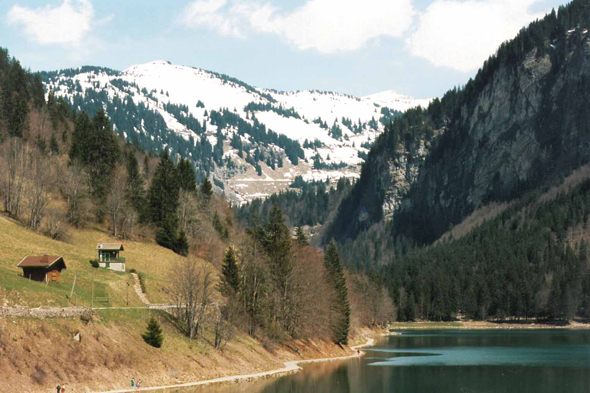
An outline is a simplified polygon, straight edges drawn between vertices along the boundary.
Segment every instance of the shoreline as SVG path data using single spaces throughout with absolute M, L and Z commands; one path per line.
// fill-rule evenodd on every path
M 227 383 L 232 383 L 251 382 L 262 378 L 279 377 L 296 373 L 303 369 L 298 364 L 311 363 L 315 363 L 349 359 L 356 358 L 363 356 L 365 352 L 361 351 L 359 355 L 355 352 L 347 356 L 334 357 L 315 359 L 306 359 L 284 362 L 285 367 L 278 369 L 258 373 L 237 375 L 217 378 L 208 380 L 160 386 L 144 387 L 137 389 L 125 389 L 104 391 L 95 393 L 123 393 L 141 391 L 163 391 L 171 389 L 176 389 Z M 349 347 L 353 351 L 357 351 L 361 348 L 373 345 L 376 339 L 368 338 L 365 343 Z
M 414 322 L 392 323 L 388 326 L 388 331 L 411 330 L 432 330 L 436 329 L 459 330 L 532 330 L 536 329 L 543 330 L 553 329 L 568 330 L 590 330 L 590 323 L 573 322 L 566 325 L 558 325 L 539 322 L 522 323 L 514 322 L 499 322 L 477 321 L 467 321 L 463 322 Z

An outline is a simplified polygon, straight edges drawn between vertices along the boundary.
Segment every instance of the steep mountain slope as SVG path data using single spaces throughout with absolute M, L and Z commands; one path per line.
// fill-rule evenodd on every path
M 385 218 L 393 218 L 391 237 L 404 236 L 421 244 L 433 242 L 452 225 L 458 223 L 472 211 L 490 202 L 511 200 L 524 192 L 550 183 L 564 176 L 587 161 L 590 154 L 590 117 L 587 110 L 590 97 L 590 42 L 587 28 L 590 22 L 587 0 L 579 0 L 524 28 L 515 39 L 502 45 L 496 54 L 489 59 L 478 73 L 463 89 L 450 91 L 440 100 L 434 100 L 426 111 L 416 110 L 407 113 L 375 143 L 363 168 L 360 181 L 347 199 L 326 238 L 353 239 L 362 231 Z
M 265 195 L 286 188 L 298 174 L 308 180 L 350 178 L 358 177 L 358 168 L 363 161 L 371 144 L 383 130 L 382 126 L 412 106 L 428 104 L 428 100 L 416 100 L 392 91 L 360 98 L 329 92 L 309 91 L 281 92 L 256 88 L 229 76 L 190 67 L 173 65 L 163 60 L 133 66 L 122 72 L 98 67 L 88 67 L 43 73 L 43 80 L 48 91 L 67 100 L 74 109 L 95 113 L 99 108 L 104 108 L 118 132 L 148 150 L 159 152 L 164 146 L 175 153 L 191 160 L 202 176 L 206 173 L 213 174 L 217 186 L 225 188 L 226 193 L 238 202 Z

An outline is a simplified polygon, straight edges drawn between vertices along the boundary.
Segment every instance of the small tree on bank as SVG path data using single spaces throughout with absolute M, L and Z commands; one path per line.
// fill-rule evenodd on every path
M 142 336 L 142 337 L 146 343 L 156 348 L 160 348 L 163 342 L 163 333 L 160 325 L 157 320 L 153 317 L 151 317 L 147 324 L 147 328 L 146 332 Z

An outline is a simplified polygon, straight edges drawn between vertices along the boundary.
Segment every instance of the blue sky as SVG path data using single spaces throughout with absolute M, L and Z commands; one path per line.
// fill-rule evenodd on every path
M 132 65 L 157 60 L 167 60 L 177 64 L 188 65 L 228 74 L 256 86 L 286 90 L 309 89 L 329 90 L 360 96 L 391 89 L 420 98 L 439 96 L 454 86 L 464 84 L 501 42 L 514 36 L 524 25 L 566 2 L 558 0 L 214 0 L 169 0 L 165 1 L 95 0 L 6 1 L 0 3 L 0 43 L 25 66 L 35 71 L 94 65 L 123 70 Z

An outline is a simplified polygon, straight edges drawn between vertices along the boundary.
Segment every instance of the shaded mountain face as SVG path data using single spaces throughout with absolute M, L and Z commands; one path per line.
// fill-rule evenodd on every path
M 463 100 L 451 114 L 441 115 L 433 103 L 428 110 L 413 114 L 416 119 L 396 130 L 389 130 L 375 143 L 362 170 L 361 178 L 349 197 L 342 204 L 332 227 L 328 230 L 326 238 L 353 239 L 362 231 L 383 220 L 391 221 L 394 236 L 402 235 L 420 243 L 432 243 L 451 226 L 458 223 L 475 209 L 490 202 L 511 200 L 529 190 L 540 187 L 562 177 L 589 160 L 590 154 L 590 45 L 587 29 L 579 27 L 563 33 L 544 37 L 542 44 L 508 60 L 497 61 L 492 73 L 483 68 L 475 82 L 470 84 L 461 92 Z M 447 103 L 454 93 L 450 91 Z
M 376 137 L 382 133 L 384 125 L 407 109 L 417 105 L 427 105 L 429 100 L 418 100 L 390 91 L 360 98 L 331 92 L 309 91 L 283 92 L 256 88 L 229 76 L 190 67 L 174 65 L 164 61 L 154 62 L 133 66 L 122 72 L 98 67 L 89 67 L 42 73 L 46 90 L 65 98 L 75 110 L 85 110 L 91 114 L 102 108 L 106 111 L 117 131 L 146 150 L 158 152 L 166 148 L 174 155 L 190 159 L 202 178 L 206 173 L 213 177 L 218 188 L 222 188 L 233 201 L 240 203 L 256 197 L 263 197 L 287 187 L 298 175 L 307 180 L 336 180 L 342 177 L 359 178 L 359 169 Z

